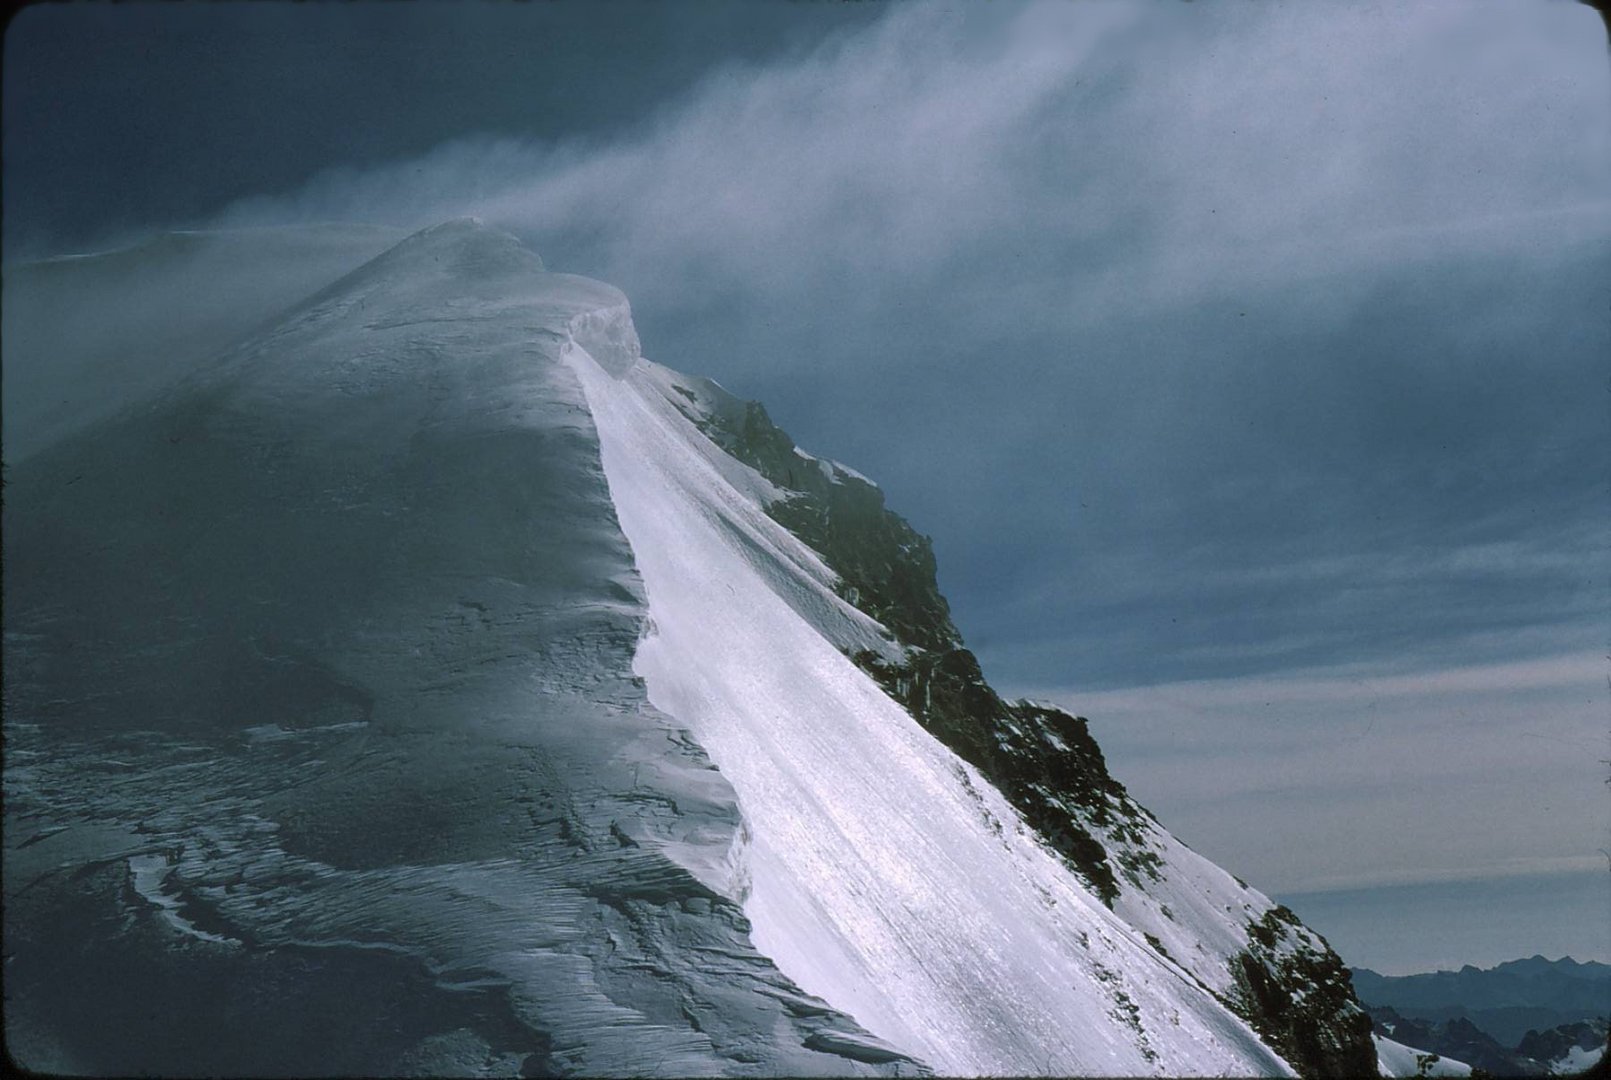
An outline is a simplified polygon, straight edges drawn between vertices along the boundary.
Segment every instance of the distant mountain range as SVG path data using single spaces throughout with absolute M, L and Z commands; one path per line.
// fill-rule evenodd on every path
M 1465 1019 L 1506 1046 L 1516 1046 L 1529 1030 L 1542 1031 L 1562 1025 L 1606 1016 L 1611 1010 L 1611 965 L 1595 962 L 1578 962 L 1567 956 L 1555 961 L 1536 955 L 1483 970 L 1467 964 L 1458 971 L 1443 971 L 1405 976 L 1385 976 L 1365 968 L 1350 969 L 1357 997 L 1366 1005 L 1391 1007 L 1403 1016 L 1438 1021 Z
M 1377 1032 L 1396 1041 L 1458 1060 L 1495 1075 L 1538 1075 L 1575 1071 L 1597 1060 L 1606 1043 L 1607 1015 L 1611 1010 L 1611 965 L 1537 956 L 1482 969 L 1468 965 L 1460 969 L 1398 977 L 1384 976 L 1368 969 L 1351 969 L 1355 992 L 1371 1014 Z

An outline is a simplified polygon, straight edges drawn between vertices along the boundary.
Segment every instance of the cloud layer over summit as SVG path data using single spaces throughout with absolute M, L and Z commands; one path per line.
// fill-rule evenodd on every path
M 1606 845 L 1603 752 L 1607 497 L 1606 357 L 1611 355 L 1611 69 L 1597 16 L 1576 3 L 1487 5 L 1047 5 L 950 8 L 912 3 L 849 15 L 808 4 L 695 71 L 667 75 L 653 36 L 743 24 L 736 6 L 689 7 L 688 25 L 617 20 L 588 37 L 600 74 L 545 49 L 541 8 L 466 19 L 448 54 L 525 29 L 530 51 L 431 75 L 418 94 L 472 99 L 507 79 L 505 112 L 482 127 L 469 109 L 459 137 L 381 164 L 308 157 L 307 182 L 200 207 L 186 223 L 220 226 L 348 219 L 414 226 L 469 212 L 523 236 L 552 267 L 605 279 L 628 293 L 648 355 L 761 400 L 795 438 L 878 479 L 896 508 L 935 539 L 943 588 L 993 681 L 1082 706 L 1137 795 L 1208 852 L 1273 890 L 1329 887 L 1377 857 L 1356 841 L 1331 868 L 1273 860 L 1232 821 L 1179 819 L 1196 807 L 1155 727 L 1101 724 L 1100 707 L 1127 718 L 1162 701 L 1149 687 L 1215 683 L 1179 721 L 1217 724 L 1231 745 L 1269 735 L 1267 712 L 1243 719 L 1275 678 L 1309 690 L 1308 722 L 1260 745 L 1296 738 L 1320 749 L 1305 782 L 1344 789 L 1363 762 L 1379 762 L 1383 784 L 1409 782 L 1408 751 L 1437 758 L 1446 785 L 1556 783 L 1564 794 L 1533 826 L 1567 835 L 1546 853 L 1552 870 Z M 1403 706 L 1362 741 L 1337 688 L 1361 680 L 1422 680 L 1449 688 L 1441 706 Z M 1469 812 L 1429 808 L 1379 875 L 1401 881 Z M 1522 826 L 1461 857 L 1475 873 L 1513 873 L 1538 838 Z M 1222 766 L 1258 814 L 1268 765 L 1247 754 Z M 368 87 L 401 47 L 383 39 L 344 72 Z M 1454 704 L 1481 692 L 1490 722 L 1462 729 Z M 272 92 L 242 84 L 236 105 L 275 111 Z M 1510 716 L 1539 720 L 1557 741 L 1522 739 Z M 30 223 L 8 177 L 8 221 Z M 623 56 L 644 58 L 636 99 Z M 407 80 L 395 85 L 397 116 L 410 108 Z M 541 119 L 513 121 L 525 93 Z M 1521 688 L 1491 674 L 1526 670 Z
M 1600 385 L 1611 182 L 1605 62 L 1588 13 L 1561 5 L 1464 12 L 1435 6 L 1389 24 L 1379 13 L 1032 6 L 1005 20 L 914 6 L 793 62 L 721 68 L 641 130 L 615 139 L 539 146 L 506 139 L 457 141 L 416 160 L 362 174 L 326 173 L 295 196 L 239 203 L 223 222 L 378 218 L 411 226 L 470 211 L 527 235 L 552 263 L 619 283 L 634 300 L 650 349 L 759 397 L 831 452 L 868 465 L 940 544 L 943 572 L 976 642 L 1007 676 L 1044 679 L 1060 669 L 1072 684 L 1195 677 L 1433 648 L 1496 647 L 1590 613 L 1589 556 L 1603 507 L 1592 459 L 1605 434 Z

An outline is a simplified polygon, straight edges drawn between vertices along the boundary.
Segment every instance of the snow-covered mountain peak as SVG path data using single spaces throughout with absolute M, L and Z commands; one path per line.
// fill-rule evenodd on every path
M 553 356 L 569 343 L 578 343 L 611 373 L 624 372 L 639 360 L 639 347 L 626 297 L 615 287 L 581 276 L 546 271 L 539 257 L 514 236 L 467 218 L 423 229 L 347 273 L 287 312 L 268 328 L 247 337 L 215 363 L 202 365 L 166 393 L 167 401 L 194 395 L 203 387 L 212 387 L 211 409 L 234 417 L 231 422 L 214 421 L 215 438 L 235 439 L 249 416 L 296 426 L 313 446 L 335 439 L 367 455 L 399 452 L 423 422 L 445 430 L 502 430 L 539 415 L 554 402 Z
M 6 919 L 30 945 L 9 976 L 42 1006 L 17 1026 L 34 1064 L 120 1071 L 153 1002 L 114 989 L 158 970 L 162 1012 L 184 1018 L 189 1037 L 131 1071 L 488 1074 L 1228 1074 L 1349 1073 L 1376 1061 L 1335 956 L 1287 912 L 1177 843 L 1111 778 L 1083 721 L 1047 707 L 1002 702 L 984 681 L 935 586 L 932 550 L 858 473 L 799 451 L 756 404 L 642 358 L 627 299 L 610 285 L 550 271 L 513 236 L 461 219 L 410 235 L 194 365 L 165 390 L 45 449 L 12 472 L 5 538 L 8 838 Z M 116 984 L 91 1006 L 127 1026 L 73 1024 L 87 972 L 62 959 L 86 919 L 108 929 L 99 958 Z M 350 1002 L 326 1061 L 287 1063 L 304 998 Z M 187 989 L 222 984 L 274 1006 L 250 1015 Z
M 338 283 L 332 290 L 348 304 L 353 296 L 384 292 L 394 306 L 405 305 L 421 317 L 464 321 L 488 318 L 524 318 L 533 331 L 560 331 L 573 336 L 607 371 L 620 376 L 642 355 L 627 299 L 617 288 L 582 276 L 546 272 L 541 258 L 512 234 L 488 226 L 475 217 L 464 217 L 422 229 Z
M 381 300 L 392 307 L 412 306 L 438 320 L 487 318 L 517 312 L 535 318 L 545 328 L 583 313 L 609 309 L 629 310 L 625 296 L 615 287 L 580 276 L 547 272 L 539 255 L 515 236 L 471 218 L 459 218 L 422 229 L 342 277 L 317 296 L 310 306 L 344 308 L 357 301 Z
M 441 222 L 415 232 L 378 259 L 376 264 L 393 267 L 411 267 L 416 271 L 429 268 L 436 276 L 463 283 L 507 269 L 544 269 L 540 256 L 511 234 L 488 226 L 479 218 L 467 216 Z

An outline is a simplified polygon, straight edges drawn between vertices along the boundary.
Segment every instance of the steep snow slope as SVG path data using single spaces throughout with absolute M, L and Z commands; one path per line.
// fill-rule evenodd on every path
M 714 445 L 662 393 L 667 374 L 644 363 L 612 371 L 577 348 L 567 352 L 589 398 L 617 511 L 645 581 L 653 627 L 635 661 L 656 706 L 685 723 L 736 787 L 751 839 L 741 863 L 748 877 L 725 886 L 744 899 L 758 946 L 803 987 L 848 1012 L 874 1032 L 947 1074 L 1093 1073 L 1111 1075 L 1285 1072 L 1287 1067 L 1252 1032 L 1099 902 L 1040 844 L 997 792 L 896 705 L 842 650 L 881 643 L 846 638 L 850 607 L 826 585 L 819 560 L 712 465 Z
M 844 639 L 837 643 L 896 703 L 991 782 L 1058 857 L 1099 899 L 1141 932 L 1154 950 L 1187 969 L 1201 986 L 1253 1025 L 1262 1038 L 1307 1075 L 1358 1077 L 1376 1069 L 1369 1019 L 1353 997 L 1342 960 L 1288 911 L 1178 843 L 1110 774 L 1085 721 L 1049 706 L 1003 700 L 988 686 L 974 656 L 965 648 L 937 586 L 931 543 L 886 507 L 879 489 L 844 467 L 806 454 L 769 420 L 763 405 L 737 400 L 709 380 L 670 377 L 662 371 L 654 379 L 668 403 L 736 459 L 752 466 L 779 489 L 765 513 L 820 554 L 839 578 L 832 587 L 840 597 L 878 619 L 895 640 L 874 651 Z

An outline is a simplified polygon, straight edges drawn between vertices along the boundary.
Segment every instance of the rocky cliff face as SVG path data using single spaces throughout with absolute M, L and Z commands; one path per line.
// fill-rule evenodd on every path
M 1156 820 L 1112 777 L 1084 718 L 1028 701 L 1006 702 L 988 685 L 973 654 L 966 649 L 937 585 L 932 543 L 890 510 L 877 486 L 842 466 L 804 454 L 756 402 L 740 401 L 708 382 L 689 395 L 688 412 L 719 445 L 782 489 L 784 496 L 768 505 L 772 516 L 817 551 L 840 577 L 840 595 L 887 627 L 902 650 L 898 660 L 867 649 L 853 658 L 924 727 L 989 778 L 1042 839 L 1111 908 L 1126 890 L 1146 895 L 1170 873 Z M 1375 1073 L 1370 1020 L 1353 996 L 1348 971 L 1334 952 L 1287 910 L 1246 889 L 1257 900 L 1244 915 L 1245 946 L 1223 959 L 1230 982 L 1205 982 L 1304 1075 L 1343 1077 Z M 1157 935 L 1147 939 L 1168 956 Z

